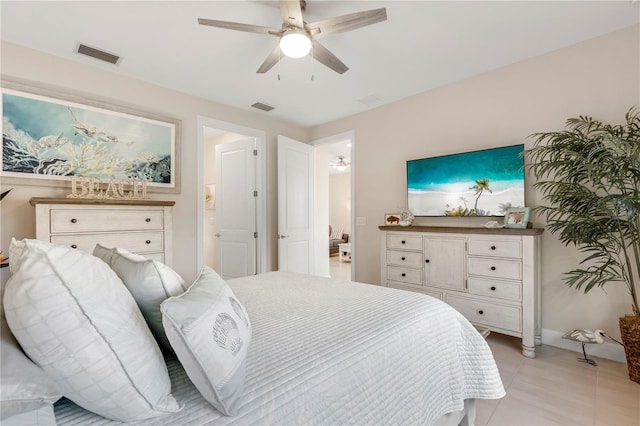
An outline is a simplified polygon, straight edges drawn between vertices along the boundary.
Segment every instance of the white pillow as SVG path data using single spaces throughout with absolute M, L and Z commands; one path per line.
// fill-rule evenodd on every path
M 231 416 L 236 415 L 244 387 L 246 358 L 251 338 L 251 326 L 248 314 L 224 280 L 213 270 L 205 266 L 194 283 L 182 295 L 165 300 L 161 305 L 164 326 L 168 338 L 187 374 L 204 398 L 223 414 Z
M 135 421 L 179 411 L 180 407 L 171 394 L 171 383 L 160 351 L 131 295 L 113 271 L 102 260 L 81 251 L 36 240 L 13 241 L 9 250 L 13 274 L 6 284 L 4 299 L 5 314 L 10 328 L 27 355 L 45 371 L 67 398 L 87 409 L 108 418 L 120 421 Z
M 338 240 L 342 239 L 343 235 L 343 232 L 344 228 L 336 228 L 338 229 L 334 229 L 330 235 L 330 240 Z
M 42 369 L 32 362 L 23 352 L 9 329 L 3 313 L 0 309 L 0 421 L 1 425 L 18 424 L 56 424 L 53 415 L 53 403 L 62 397 L 62 393 Z M 48 419 L 53 419 L 53 422 L 44 422 L 46 412 L 51 414 Z M 38 418 L 44 421 L 36 423 L 26 419 Z
M 2 419 L 0 423 L 3 426 L 57 426 L 54 409 L 52 404 L 48 404 L 32 410 L 15 414 L 7 418 L 3 413 L 1 417 Z
M 162 323 L 162 316 L 160 310 L 160 303 L 169 297 L 181 294 L 186 290 L 183 279 L 169 267 L 160 262 L 145 258 L 120 248 L 109 248 L 96 244 L 93 254 L 108 264 L 115 272 L 132 294 L 135 300 L 152 332 L 160 344 L 167 349 L 171 350 L 171 346 L 165 335 Z

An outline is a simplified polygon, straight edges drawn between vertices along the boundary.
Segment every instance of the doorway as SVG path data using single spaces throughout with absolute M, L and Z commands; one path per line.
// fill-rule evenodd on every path
M 329 247 L 325 254 L 329 257 L 329 269 L 331 278 L 350 281 L 355 279 L 354 255 L 355 249 L 354 237 L 355 229 L 353 189 L 354 185 L 354 176 L 352 172 L 354 160 L 354 135 L 352 131 L 315 141 L 311 144 L 316 147 L 316 151 L 322 153 L 319 157 L 324 160 L 328 171 L 327 199 L 329 228 L 324 232 L 329 232 Z
M 197 152 L 198 164 L 197 207 L 197 266 L 199 271 L 204 264 L 225 275 L 221 268 L 229 270 L 228 279 L 242 271 L 246 271 L 240 274 L 253 274 L 268 271 L 269 260 L 266 217 L 266 137 L 265 132 L 204 117 L 198 117 L 198 139 Z M 251 232 L 251 240 L 242 251 L 253 250 L 250 256 L 238 257 L 239 265 L 228 263 L 236 257 L 231 256 L 221 260 L 219 248 L 225 238 L 220 229 L 224 229 L 224 217 L 220 217 L 221 188 L 216 180 L 216 165 L 220 159 L 216 157 L 216 147 L 228 146 L 239 143 L 250 138 L 254 148 L 250 162 L 255 174 L 255 182 L 251 182 L 255 187 L 255 202 L 244 204 L 255 211 L 245 215 L 247 223 L 242 226 L 256 230 Z M 237 242 L 229 240 L 230 244 L 234 244 L 236 248 L 243 248 Z M 247 264 L 246 258 L 253 259 Z

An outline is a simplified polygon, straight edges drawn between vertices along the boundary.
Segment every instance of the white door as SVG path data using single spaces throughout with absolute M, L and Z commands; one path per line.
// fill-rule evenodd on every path
M 308 274 L 314 274 L 314 257 L 315 253 L 314 242 L 314 147 L 310 145 L 282 136 L 278 136 L 278 270 L 282 271 L 297 272 Z
M 254 153 L 255 145 L 253 138 L 233 142 L 217 144 L 215 148 L 216 156 L 216 222 L 218 227 L 217 240 L 217 257 L 218 273 L 226 279 L 256 274 L 256 234 L 255 157 Z

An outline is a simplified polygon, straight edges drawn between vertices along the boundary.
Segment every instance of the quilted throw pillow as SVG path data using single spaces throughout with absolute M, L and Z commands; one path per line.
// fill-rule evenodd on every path
M 3 313 L 0 309 L 0 424 L 4 425 L 33 424 L 48 424 L 55 425 L 55 420 L 53 414 L 53 403 L 61 398 L 62 394 L 57 387 L 44 371 L 30 360 L 23 352 L 9 329 Z M 42 417 L 45 412 L 50 414 L 48 417 L 51 422 L 45 422 Z M 34 417 L 43 421 L 24 420 Z
M 133 254 L 122 248 L 108 248 L 97 244 L 93 252 L 95 256 L 107 263 L 123 282 L 133 296 L 142 314 L 158 342 L 165 348 L 171 350 L 171 346 L 166 337 L 162 323 L 162 316 L 160 310 L 160 303 L 169 297 L 181 294 L 186 290 L 184 281 L 174 270 L 160 262 L 152 260 Z
M 102 260 L 81 251 L 36 240 L 13 241 L 9 249 L 12 277 L 7 281 L 4 297 L 5 314 L 10 328 L 25 352 L 54 382 L 66 397 L 86 409 L 111 419 L 125 422 L 146 419 L 178 411 L 180 407 L 171 394 L 171 384 L 162 355 L 133 298 L 114 272 Z
M 213 270 L 205 266 L 192 286 L 182 295 L 165 300 L 161 305 L 164 326 L 168 338 L 187 374 L 204 398 L 223 414 L 230 416 L 237 415 L 238 407 L 244 386 L 246 358 L 251 338 L 251 326 L 248 314 L 224 280 Z

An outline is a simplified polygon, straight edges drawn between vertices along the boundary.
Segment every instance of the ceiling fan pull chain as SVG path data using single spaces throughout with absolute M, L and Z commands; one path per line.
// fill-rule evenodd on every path
M 314 81 L 314 67 L 315 69 L 314 61 L 310 58 L 313 58 L 313 49 L 314 51 L 313 44 L 312 45 L 310 55 L 308 55 L 309 57 L 309 62 L 307 63 L 311 64 L 309 66 L 311 69 L 311 81 Z

